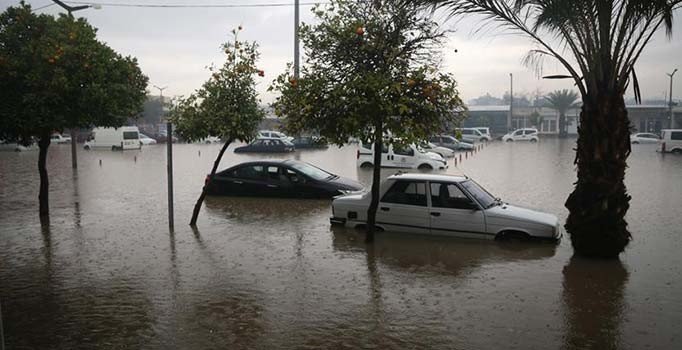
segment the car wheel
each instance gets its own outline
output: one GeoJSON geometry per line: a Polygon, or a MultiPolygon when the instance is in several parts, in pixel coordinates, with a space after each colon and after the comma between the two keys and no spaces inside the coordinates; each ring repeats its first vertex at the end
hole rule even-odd
{"type": "Polygon", "coordinates": [[[536,139],[531,139],[530,142],[535,143],[539,141],[536,139]]]}
{"type": "Polygon", "coordinates": [[[507,142],[513,142],[513,139],[510,138],[505,141],[507,142]]]}
{"type": "Polygon", "coordinates": [[[85,145],[84,148],[86,150],[90,150],[90,146],[89,145],[85,145]]]}
{"type": "Polygon", "coordinates": [[[633,141],[632,144],[639,144],[639,142],[637,141],[633,141]]]}
{"type": "Polygon", "coordinates": [[[499,233],[498,233],[495,238],[496,240],[505,242],[518,241],[525,242],[530,240],[530,236],[527,233],[515,231],[504,231],[499,233]]]}
{"type": "Polygon", "coordinates": [[[434,168],[431,165],[427,164],[422,164],[418,166],[418,169],[421,170],[431,170],[434,168]]]}
{"type": "Polygon", "coordinates": [[[682,149],[674,149],[670,152],[677,155],[682,154],[682,149]]]}
{"type": "Polygon", "coordinates": [[[368,162],[365,162],[361,164],[361,168],[372,168],[373,166],[373,164],[368,162]]]}

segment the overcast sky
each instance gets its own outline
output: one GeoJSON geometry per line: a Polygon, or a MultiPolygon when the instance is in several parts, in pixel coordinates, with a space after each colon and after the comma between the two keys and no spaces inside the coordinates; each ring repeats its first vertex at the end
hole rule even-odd
{"type": "MultiPolygon", "coordinates": [[[[94,0],[88,3],[102,3],[101,9],[87,9],[73,13],[86,18],[98,30],[98,38],[120,53],[137,57],[142,70],[150,79],[150,84],[168,86],[163,95],[187,95],[199,87],[210,76],[206,67],[212,63],[222,64],[224,60],[219,49],[220,44],[229,40],[231,29],[243,24],[241,39],[257,41],[260,45],[261,57],[260,65],[266,74],[258,86],[263,102],[271,102],[274,96],[266,91],[271,81],[285,69],[287,63],[293,61],[293,32],[294,6],[238,8],[159,8],[119,7],[105,4],[287,4],[293,4],[294,0],[94,0]]],[[[557,89],[573,88],[573,84],[566,80],[542,80],[522,64],[522,58],[534,45],[521,37],[496,30],[484,35],[471,35],[481,21],[468,20],[460,23],[443,21],[446,28],[455,30],[444,50],[444,63],[442,69],[453,73],[459,84],[460,91],[465,101],[487,93],[500,96],[509,90],[509,72],[514,74],[514,93],[532,93],[539,89],[544,93],[557,89]]],[[[682,69],[682,26],[678,19],[674,26],[674,36],[668,41],[662,31],[650,44],[636,66],[644,98],[666,98],[670,79],[664,74],[678,67],[682,69]]],[[[673,92],[675,100],[682,95],[682,72],[675,76],[673,92]]],[[[566,74],[556,63],[545,64],[544,74],[566,74]]],[[[312,22],[311,6],[303,5],[301,9],[301,22],[312,22]]],[[[19,0],[0,0],[0,9],[19,4],[19,0]]],[[[53,14],[63,11],[57,6],[50,6],[37,12],[53,14]]],[[[51,0],[28,0],[36,8],[50,4],[51,0]]],[[[150,93],[159,93],[150,85],[150,93]]],[[[313,1],[301,0],[302,4],[313,1]]]]}

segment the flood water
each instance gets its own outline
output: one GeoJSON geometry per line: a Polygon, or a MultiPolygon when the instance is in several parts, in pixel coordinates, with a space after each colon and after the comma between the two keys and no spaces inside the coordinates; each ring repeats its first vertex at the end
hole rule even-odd
{"type": "MultiPolygon", "coordinates": [[[[329,227],[330,200],[288,200],[208,197],[194,232],[187,224],[194,204],[220,145],[175,145],[175,231],[168,231],[167,216],[165,145],[147,146],[140,151],[79,151],[79,170],[72,172],[69,145],[51,145],[49,155],[51,221],[42,227],[38,218],[38,191],[37,152],[0,152],[0,297],[6,349],[341,349],[345,348],[408,349],[682,349],[682,157],[656,154],[654,146],[634,145],[626,180],[632,199],[628,219],[634,239],[619,261],[597,261],[574,258],[568,237],[557,245],[513,243],[379,233],[373,246],[364,245],[361,232],[329,227]]],[[[544,140],[537,144],[505,144],[494,142],[456,167],[451,159],[449,173],[465,173],[506,201],[554,213],[564,219],[568,213],[562,205],[575,182],[573,140],[544,140]]],[[[370,172],[355,167],[355,146],[318,151],[301,151],[285,156],[310,162],[339,175],[369,183],[370,172]]],[[[233,154],[231,145],[220,168],[257,157],[233,154]]]]}

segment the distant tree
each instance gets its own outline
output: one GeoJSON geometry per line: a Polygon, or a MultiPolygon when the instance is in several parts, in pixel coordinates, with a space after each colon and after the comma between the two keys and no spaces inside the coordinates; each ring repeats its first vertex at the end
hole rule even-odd
{"type": "Polygon", "coordinates": [[[302,26],[300,33],[307,57],[300,79],[292,78],[288,72],[279,76],[271,88],[281,93],[274,104],[277,114],[286,117],[286,128],[293,133],[313,129],[333,143],[343,145],[351,137],[370,142],[374,147],[374,167],[370,206],[367,215],[367,242],[373,241],[376,212],[378,206],[382,145],[397,141],[407,144],[423,140],[435,132],[442,130],[447,122],[457,126],[461,118],[457,112],[464,109],[453,77],[437,69],[439,55],[436,50],[442,43],[444,34],[430,16],[412,4],[395,1],[365,1],[333,0],[324,10],[319,6],[312,9],[320,24],[302,26]]]}
{"type": "Polygon", "coordinates": [[[565,89],[561,90],[557,90],[548,94],[545,98],[551,107],[559,112],[559,136],[563,138],[567,137],[568,133],[566,119],[566,112],[570,109],[576,107],[576,103],[579,97],[579,95],[576,92],[565,89]]]}
{"type": "Polygon", "coordinates": [[[672,34],[674,13],[682,4],[682,0],[428,0],[413,0],[418,3],[427,3],[432,6],[445,8],[453,16],[479,15],[491,24],[505,27],[530,39],[538,46],[526,56],[526,63],[541,70],[543,58],[555,59],[563,66],[579,91],[582,101],[576,153],[577,179],[574,190],[564,204],[570,212],[565,225],[576,253],[585,256],[616,258],[632,239],[625,220],[630,200],[624,181],[627,159],[631,151],[629,137],[631,128],[623,95],[628,87],[633,88],[637,102],[642,101],[634,66],[659,29],[664,29],[669,38],[672,34]]]}
{"type": "Polygon", "coordinates": [[[33,138],[37,139],[40,151],[38,165],[40,176],[39,212],[42,218],[49,215],[48,194],[49,186],[46,162],[51,133],[68,128],[87,128],[93,126],[118,127],[130,117],[137,115],[141,109],[148,80],[140,71],[136,59],[129,57],[123,57],[96,38],[96,30],[83,19],[76,19],[68,15],[61,15],[57,18],[49,15],[35,15],[30,6],[22,2],[19,6],[7,8],[0,17],[0,137],[30,144],[33,138]]]}
{"type": "Polygon", "coordinates": [[[537,128],[540,128],[542,123],[543,123],[543,118],[538,111],[533,111],[529,117],[529,122],[530,120],[531,125],[537,128]]]}
{"type": "Polygon", "coordinates": [[[223,44],[222,48],[226,56],[226,62],[219,68],[211,67],[212,75],[203,85],[200,89],[186,98],[180,98],[171,110],[170,119],[176,127],[177,134],[186,140],[192,142],[210,136],[221,137],[225,143],[219,152],[209,176],[195,205],[190,223],[191,227],[195,225],[208,188],[211,184],[224,153],[230,144],[236,140],[250,141],[254,136],[258,126],[264,117],[264,111],[260,108],[255,87],[255,75],[263,76],[264,72],[256,67],[256,61],[259,56],[255,42],[238,41],[238,34],[242,26],[232,31],[234,41],[223,44]]]}
{"type": "Polygon", "coordinates": [[[468,105],[494,106],[497,105],[503,105],[506,103],[503,99],[492,96],[488,93],[486,93],[486,94],[470,100],[468,105]]]}
{"type": "MultiPolygon", "coordinates": [[[[528,107],[532,105],[531,100],[527,94],[521,93],[515,93],[514,96],[514,107],[528,107]]],[[[508,91],[504,93],[502,100],[504,101],[503,104],[508,105],[510,104],[511,96],[508,91]]]]}

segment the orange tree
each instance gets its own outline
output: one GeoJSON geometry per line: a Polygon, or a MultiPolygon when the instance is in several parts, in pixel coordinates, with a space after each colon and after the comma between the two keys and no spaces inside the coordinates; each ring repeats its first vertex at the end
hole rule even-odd
{"type": "MultiPolygon", "coordinates": [[[[274,103],[275,113],[285,117],[286,129],[294,134],[304,131],[315,131],[337,145],[344,145],[351,136],[372,143],[375,150],[381,150],[383,145],[399,140],[402,144],[420,141],[442,130],[446,124],[457,125],[464,107],[452,76],[439,70],[439,55],[437,49],[441,46],[445,36],[428,14],[408,2],[388,1],[357,1],[335,0],[325,6],[312,8],[319,24],[301,26],[300,36],[305,48],[306,59],[300,78],[291,77],[288,72],[280,75],[270,88],[281,93],[274,103]]],[[[381,151],[374,153],[374,166],[370,205],[367,214],[367,241],[372,242],[379,194],[381,151]]]]}
{"type": "Polygon", "coordinates": [[[49,214],[48,195],[49,185],[46,161],[51,133],[66,128],[86,128],[94,125],[114,127],[123,125],[128,118],[136,116],[142,109],[148,79],[140,71],[136,59],[120,55],[96,38],[96,30],[84,20],[65,15],[57,17],[33,14],[30,5],[22,3],[18,6],[7,8],[0,16],[0,130],[0,138],[14,140],[27,144],[37,139],[40,152],[38,164],[40,176],[39,211],[42,218],[49,214]]]}
{"type": "Polygon", "coordinates": [[[574,80],[582,99],[575,163],[577,167],[577,180],[574,190],[565,202],[569,215],[565,225],[576,253],[587,256],[615,258],[623,251],[631,239],[625,218],[631,197],[627,193],[624,181],[627,159],[631,151],[629,139],[630,125],[624,99],[627,86],[633,86],[636,98],[640,101],[640,92],[634,66],[656,32],[664,28],[669,37],[672,33],[673,14],[682,4],[682,0],[421,0],[412,1],[446,9],[454,16],[480,15],[494,25],[501,26],[530,38],[537,46],[526,58],[527,63],[536,64],[540,69],[543,58],[556,59],[566,70],[569,78],[574,80]]]}
{"type": "Polygon", "coordinates": [[[232,31],[235,38],[233,42],[224,43],[222,48],[226,56],[226,62],[220,67],[211,67],[212,75],[196,92],[185,98],[180,98],[172,109],[170,119],[176,126],[176,132],[185,139],[189,141],[194,141],[211,136],[220,136],[224,143],[215,160],[209,176],[195,205],[190,223],[194,227],[208,188],[215,174],[225,151],[232,142],[236,140],[248,141],[255,135],[257,128],[264,116],[264,112],[259,106],[259,101],[255,87],[255,75],[263,76],[264,72],[256,67],[256,61],[259,56],[256,43],[237,40],[239,28],[232,31]]]}

